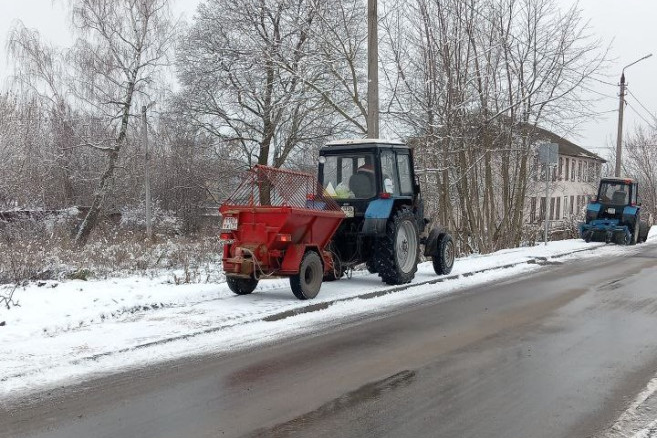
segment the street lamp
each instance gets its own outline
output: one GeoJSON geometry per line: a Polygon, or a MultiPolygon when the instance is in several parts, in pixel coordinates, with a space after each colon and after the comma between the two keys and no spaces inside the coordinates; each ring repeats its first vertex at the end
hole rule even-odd
{"type": "Polygon", "coordinates": [[[618,120],[617,143],[615,171],[615,176],[620,178],[621,165],[622,143],[623,117],[625,102],[624,98],[625,94],[625,81],[624,70],[635,64],[652,56],[652,53],[651,53],[623,67],[620,82],[620,89],[619,112],[618,120]]]}

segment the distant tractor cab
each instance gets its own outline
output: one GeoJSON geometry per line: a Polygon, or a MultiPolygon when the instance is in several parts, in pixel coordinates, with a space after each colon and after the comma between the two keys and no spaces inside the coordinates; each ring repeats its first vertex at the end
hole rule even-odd
{"type": "Polygon", "coordinates": [[[410,282],[414,277],[419,259],[421,245],[424,245],[424,255],[432,258],[435,271],[439,276],[451,272],[455,256],[455,245],[447,229],[436,227],[424,237],[429,220],[424,218],[424,205],[418,180],[414,172],[412,150],[403,143],[371,139],[332,141],[320,150],[319,180],[326,194],[335,200],[346,215],[332,239],[330,249],[334,256],[334,271],[329,275],[328,280],[340,278],[346,270],[364,262],[369,271],[378,274],[384,282],[392,285],[410,282]]]}
{"type": "Polygon", "coordinates": [[[593,241],[631,245],[645,241],[648,234],[648,222],[641,219],[641,204],[638,199],[638,184],[635,180],[627,178],[616,178],[609,177],[601,179],[597,196],[587,207],[585,223],[580,225],[580,231],[582,238],[588,242],[593,241]]]}

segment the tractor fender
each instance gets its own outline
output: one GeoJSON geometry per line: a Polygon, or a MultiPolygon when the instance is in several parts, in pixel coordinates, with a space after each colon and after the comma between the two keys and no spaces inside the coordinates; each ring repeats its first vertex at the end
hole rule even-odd
{"type": "Polygon", "coordinates": [[[362,235],[378,235],[386,233],[386,225],[392,211],[394,204],[394,199],[377,199],[371,202],[370,202],[365,213],[365,218],[363,224],[362,235]]]}
{"type": "Polygon", "coordinates": [[[438,245],[442,236],[448,233],[448,229],[441,227],[434,227],[430,232],[425,244],[424,255],[425,257],[432,256],[436,254],[438,250],[438,245]]]}
{"type": "Polygon", "coordinates": [[[638,214],[639,208],[635,206],[627,206],[623,208],[623,213],[622,215],[624,224],[631,224],[633,227],[635,223],[638,216],[638,214]]]}
{"type": "Polygon", "coordinates": [[[586,223],[590,223],[591,221],[596,220],[603,206],[599,203],[590,203],[587,205],[586,216],[586,223]]]}

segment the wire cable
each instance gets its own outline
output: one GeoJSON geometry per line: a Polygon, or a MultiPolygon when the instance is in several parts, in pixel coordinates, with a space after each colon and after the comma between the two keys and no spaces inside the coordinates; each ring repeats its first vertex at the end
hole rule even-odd
{"type": "Polygon", "coordinates": [[[627,90],[629,95],[631,95],[640,106],[654,119],[657,119],[653,113],[649,110],[647,109],[645,105],[643,105],[635,95],[628,89],[627,90]]]}

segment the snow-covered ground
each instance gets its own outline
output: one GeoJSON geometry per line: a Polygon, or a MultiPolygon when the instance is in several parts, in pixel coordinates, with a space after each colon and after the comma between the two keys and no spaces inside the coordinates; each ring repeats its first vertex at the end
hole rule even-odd
{"type": "MultiPolygon", "coordinates": [[[[317,298],[310,301],[299,301],[293,296],[287,279],[263,280],[252,295],[235,296],[224,283],[174,285],[166,275],[159,278],[135,277],[90,281],[40,282],[16,289],[12,298],[20,305],[0,310],[0,400],[58,385],[76,382],[100,375],[198,354],[219,354],[286,337],[318,333],[327,327],[342,324],[368,316],[380,315],[398,306],[412,304],[469,287],[539,270],[552,259],[563,261],[636,251],[633,247],[586,243],[578,239],[502,251],[493,254],[457,259],[452,274],[437,278],[430,263],[422,263],[412,285],[392,287],[384,285],[377,276],[364,272],[355,272],[351,278],[324,284],[317,298]]],[[[650,240],[657,238],[657,229],[652,229],[650,240]]],[[[10,289],[4,285],[0,292],[6,296],[10,289]]]]}

